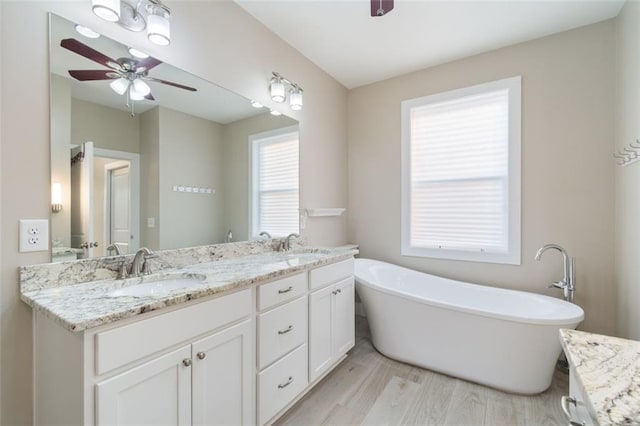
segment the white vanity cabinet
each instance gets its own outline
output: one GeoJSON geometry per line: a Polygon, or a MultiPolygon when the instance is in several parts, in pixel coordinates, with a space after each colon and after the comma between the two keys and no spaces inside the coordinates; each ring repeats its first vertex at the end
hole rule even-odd
{"type": "Polygon", "coordinates": [[[570,364],[569,367],[570,371],[569,384],[569,396],[563,396],[560,402],[563,410],[567,419],[568,424],[573,425],[591,426],[599,424],[590,414],[585,403],[584,391],[581,383],[580,383],[574,366],[570,364]]]}
{"type": "Polygon", "coordinates": [[[310,271],[309,334],[309,380],[312,382],[321,376],[354,346],[355,340],[353,258],[344,261],[318,268],[310,271]]]}
{"type": "Polygon", "coordinates": [[[206,300],[139,320],[125,320],[80,333],[68,332],[41,315],[36,315],[36,424],[95,425],[99,426],[153,424],[173,425],[210,424],[250,425],[254,423],[253,396],[255,391],[253,362],[255,353],[252,328],[252,290],[248,289],[213,299],[206,300]]]}

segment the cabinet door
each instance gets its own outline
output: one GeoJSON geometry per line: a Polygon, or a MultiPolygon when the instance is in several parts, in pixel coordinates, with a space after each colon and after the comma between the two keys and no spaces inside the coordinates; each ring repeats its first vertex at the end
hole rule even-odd
{"type": "Polygon", "coordinates": [[[254,380],[252,373],[252,361],[251,324],[249,320],[228,328],[194,343],[192,347],[193,353],[193,424],[198,425],[248,425],[253,423],[252,414],[252,396],[254,380]]]}
{"type": "Polygon", "coordinates": [[[191,368],[189,367],[191,359],[191,351],[190,346],[185,346],[96,385],[96,421],[98,426],[129,425],[191,425],[191,368]]]}
{"type": "Polygon", "coordinates": [[[309,381],[312,382],[318,377],[331,365],[332,359],[332,302],[333,296],[332,292],[335,291],[335,286],[329,286],[310,294],[309,311],[309,381]]]}
{"type": "Polygon", "coordinates": [[[332,329],[333,327],[333,345],[332,349],[334,358],[340,357],[353,347],[355,342],[355,321],[354,286],[354,278],[352,277],[338,283],[333,286],[334,305],[333,320],[332,329]]]}

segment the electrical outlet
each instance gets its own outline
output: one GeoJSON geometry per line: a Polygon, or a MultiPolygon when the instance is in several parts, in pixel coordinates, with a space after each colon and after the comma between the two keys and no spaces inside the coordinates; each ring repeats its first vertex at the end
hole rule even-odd
{"type": "Polygon", "coordinates": [[[49,224],[48,220],[19,220],[19,251],[22,252],[47,251],[49,248],[49,224]]]}

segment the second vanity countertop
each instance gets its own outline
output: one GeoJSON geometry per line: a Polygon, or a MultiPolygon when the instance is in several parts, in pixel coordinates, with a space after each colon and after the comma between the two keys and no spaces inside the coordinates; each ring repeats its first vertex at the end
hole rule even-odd
{"type": "Polygon", "coordinates": [[[601,426],[614,425],[640,425],[640,342],[574,330],[560,329],[561,342],[570,363],[575,369],[578,379],[584,390],[585,402],[592,416],[597,419],[601,426]]]}
{"type": "Polygon", "coordinates": [[[297,252],[270,252],[248,255],[196,264],[180,268],[163,270],[152,275],[121,280],[103,280],[22,292],[21,297],[24,302],[71,331],[77,332],[173,305],[177,305],[191,300],[249,286],[296,272],[350,258],[359,251],[353,249],[322,249],[297,252]],[[181,277],[200,277],[187,287],[161,293],[141,296],[117,295],[117,289],[150,281],[161,280],[170,276],[181,277]]]}

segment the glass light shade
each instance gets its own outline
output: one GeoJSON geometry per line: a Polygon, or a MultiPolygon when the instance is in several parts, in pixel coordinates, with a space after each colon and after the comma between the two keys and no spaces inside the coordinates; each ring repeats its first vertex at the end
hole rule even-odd
{"type": "Polygon", "coordinates": [[[282,115],[282,113],[276,110],[272,109],[271,108],[270,113],[271,115],[278,116],[282,115]]]}
{"type": "Polygon", "coordinates": [[[136,78],[133,82],[133,91],[140,95],[144,97],[150,93],[151,89],[146,82],[139,78],[136,78]]]}
{"type": "Polygon", "coordinates": [[[100,34],[96,32],[89,28],[79,25],[75,25],[75,30],[80,34],[88,38],[93,38],[91,39],[99,38],[100,34]]]}
{"type": "Polygon", "coordinates": [[[129,91],[129,95],[131,100],[138,101],[143,100],[145,96],[141,94],[134,89],[134,87],[131,87],[129,91]]]}
{"type": "Polygon", "coordinates": [[[251,106],[255,108],[262,108],[263,106],[262,104],[254,100],[251,101],[251,106]]]}
{"type": "Polygon", "coordinates": [[[117,22],[120,18],[120,0],[92,0],[92,10],[94,14],[103,19],[112,22],[117,22]]]}
{"type": "Polygon", "coordinates": [[[52,194],[51,192],[52,201],[51,199],[52,204],[62,204],[62,190],[61,183],[53,183],[52,186],[52,194]]]}
{"type": "Polygon", "coordinates": [[[128,50],[131,55],[137,58],[141,59],[145,59],[149,57],[149,55],[139,50],[132,47],[131,46],[128,50]]]}
{"type": "Polygon", "coordinates": [[[271,99],[275,102],[284,102],[285,98],[285,87],[282,81],[278,78],[274,77],[271,81],[270,86],[270,93],[271,99]]]}
{"type": "Polygon", "coordinates": [[[170,44],[170,26],[168,17],[163,14],[150,14],[147,19],[147,34],[150,41],[158,45],[165,46],[170,44]]]}
{"type": "Polygon", "coordinates": [[[302,94],[300,90],[295,88],[291,90],[290,95],[290,108],[293,110],[301,110],[303,105],[303,101],[302,94]]]}
{"type": "Polygon", "coordinates": [[[122,77],[110,83],[110,86],[117,94],[122,95],[124,94],[129,86],[130,83],[128,79],[122,77]]]}

